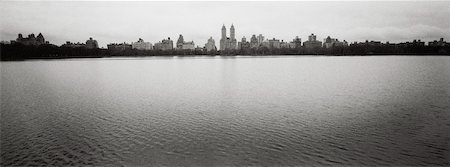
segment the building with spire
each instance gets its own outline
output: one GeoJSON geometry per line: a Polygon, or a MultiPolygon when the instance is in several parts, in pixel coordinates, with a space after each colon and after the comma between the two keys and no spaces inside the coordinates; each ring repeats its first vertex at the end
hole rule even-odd
{"type": "Polygon", "coordinates": [[[213,51],[217,50],[216,46],[215,45],[215,40],[211,37],[210,37],[205,45],[206,52],[207,51],[213,51]]]}
{"type": "Polygon", "coordinates": [[[184,41],[184,37],[180,34],[176,44],[176,49],[182,49],[182,48],[184,41]]]}
{"type": "Polygon", "coordinates": [[[220,50],[229,50],[236,49],[237,43],[237,41],[235,37],[235,29],[233,23],[230,28],[230,37],[227,37],[226,32],[226,28],[224,24],[221,31],[220,47],[220,50]]]}

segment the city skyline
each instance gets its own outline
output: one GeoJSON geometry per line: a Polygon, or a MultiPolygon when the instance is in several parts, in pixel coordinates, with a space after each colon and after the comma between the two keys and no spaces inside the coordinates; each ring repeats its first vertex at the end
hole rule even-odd
{"type": "Polygon", "coordinates": [[[298,36],[304,41],[312,33],[316,34],[320,42],[328,36],[349,42],[371,40],[396,42],[411,41],[416,38],[425,41],[432,41],[442,37],[446,39],[450,38],[450,24],[447,20],[450,16],[450,1],[422,2],[418,1],[394,2],[292,2],[151,2],[5,2],[1,1],[1,14],[11,16],[1,19],[0,40],[6,40],[17,39],[17,34],[40,33],[46,34],[46,40],[59,46],[67,41],[74,42],[84,42],[88,37],[92,37],[98,41],[100,47],[105,47],[109,43],[134,42],[140,38],[153,44],[169,37],[174,40],[181,34],[186,38],[194,41],[197,45],[202,47],[211,36],[218,43],[221,37],[220,27],[225,24],[229,30],[231,24],[235,25],[237,42],[244,36],[248,39],[254,34],[262,34],[268,39],[274,38],[289,41],[298,36]],[[66,19],[66,23],[59,22],[66,19]]]}

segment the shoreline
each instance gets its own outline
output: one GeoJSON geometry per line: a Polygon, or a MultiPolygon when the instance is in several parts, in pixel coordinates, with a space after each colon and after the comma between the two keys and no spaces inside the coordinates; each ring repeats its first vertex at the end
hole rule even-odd
{"type": "Polygon", "coordinates": [[[121,59],[130,58],[134,59],[141,58],[185,58],[183,57],[190,58],[241,58],[246,57],[244,58],[249,58],[256,57],[254,58],[271,57],[326,57],[365,57],[388,56],[401,56],[424,57],[437,56],[441,57],[450,56],[450,55],[440,54],[431,54],[427,55],[421,54],[403,54],[399,55],[391,54],[378,54],[374,55],[172,55],[150,56],[113,56],[91,57],[69,57],[59,58],[49,57],[29,58],[25,59],[7,60],[0,60],[0,62],[14,62],[23,61],[56,60],[63,60],[86,59],[114,59],[116,58],[121,59]]]}

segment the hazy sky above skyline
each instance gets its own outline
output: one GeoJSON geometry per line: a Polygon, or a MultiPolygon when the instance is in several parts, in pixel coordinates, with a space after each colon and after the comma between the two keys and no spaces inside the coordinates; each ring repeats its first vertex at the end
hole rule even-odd
{"type": "Polygon", "coordinates": [[[22,33],[25,37],[29,34],[42,32],[45,38],[53,44],[60,45],[67,41],[84,43],[90,36],[96,39],[101,47],[106,47],[107,43],[133,42],[140,38],[152,43],[157,42],[168,37],[176,41],[179,34],[183,34],[185,41],[194,40],[196,45],[203,46],[211,35],[219,45],[221,27],[225,23],[229,36],[229,27],[233,23],[236,29],[236,36],[239,42],[244,35],[249,40],[252,34],[262,34],[267,38],[274,38],[290,41],[298,35],[304,42],[309,34],[315,33],[320,41],[328,36],[351,42],[355,41],[374,40],[395,42],[408,41],[419,39],[429,41],[444,37],[448,42],[450,38],[450,1],[365,1],[333,1],[329,2],[293,1],[278,2],[274,1],[235,1],[225,2],[215,1],[207,2],[203,1],[191,2],[186,1],[174,2],[139,1],[91,2],[82,1],[70,2],[38,1],[17,2],[9,1],[0,1],[0,40],[12,40],[17,38],[17,34],[22,33]]]}

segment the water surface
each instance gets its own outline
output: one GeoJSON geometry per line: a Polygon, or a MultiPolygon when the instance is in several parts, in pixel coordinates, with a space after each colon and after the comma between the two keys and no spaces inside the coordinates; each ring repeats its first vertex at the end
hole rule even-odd
{"type": "Polygon", "coordinates": [[[287,57],[280,57],[176,58],[83,59],[12,62],[1,62],[1,166],[20,165],[171,165],[204,165],[208,166],[235,165],[450,165],[450,57],[428,56],[326,57],[287,57]]]}

